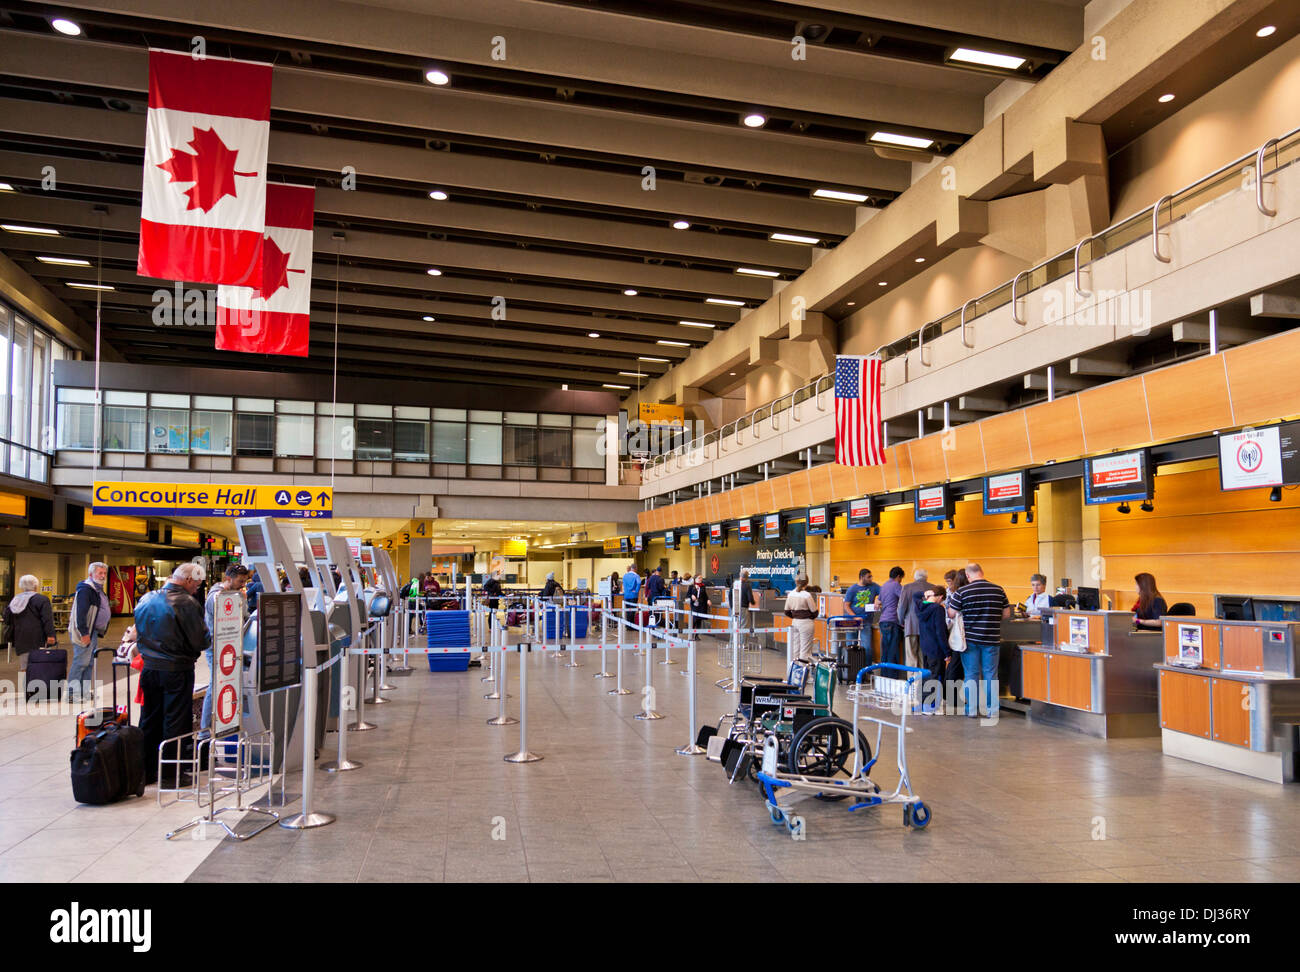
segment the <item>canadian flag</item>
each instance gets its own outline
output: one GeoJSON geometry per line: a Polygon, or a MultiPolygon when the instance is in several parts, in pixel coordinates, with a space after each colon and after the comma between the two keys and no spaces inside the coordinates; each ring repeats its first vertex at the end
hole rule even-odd
{"type": "Polygon", "coordinates": [[[272,65],[154,50],[150,50],[149,100],[146,135],[138,271],[141,276],[205,283],[256,286],[261,280],[272,65]]]}
{"type": "Polygon", "coordinates": [[[255,288],[218,286],[216,349],[244,352],[303,356],[308,354],[310,319],[311,270],[313,247],[314,187],[268,184],[266,194],[265,235],[263,244],[261,284],[255,288]]]}

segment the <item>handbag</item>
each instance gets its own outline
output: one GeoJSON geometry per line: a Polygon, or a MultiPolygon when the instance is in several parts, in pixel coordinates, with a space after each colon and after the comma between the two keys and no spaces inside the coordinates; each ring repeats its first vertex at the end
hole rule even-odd
{"type": "Polygon", "coordinates": [[[961,614],[957,613],[954,618],[952,627],[949,631],[948,641],[949,647],[953,652],[958,653],[964,652],[967,646],[964,631],[964,626],[961,614]]]}

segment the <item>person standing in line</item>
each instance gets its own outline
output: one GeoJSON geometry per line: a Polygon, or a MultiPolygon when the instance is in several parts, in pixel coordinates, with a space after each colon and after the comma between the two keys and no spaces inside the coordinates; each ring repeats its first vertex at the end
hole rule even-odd
{"type": "MultiPolygon", "coordinates": [[[[498,615],[498,610],[503,592],[501,580],[503,572],[499,569],[490,572],[482,585],[481,593],[486,602],[488,610],[489,626],[489,634],[502,625],[498,615]]],[[[482,667],[482,652],[472,656],[469,662],[469,667],[482,667]]]]}
{"type": "Polygon", "coordinates": [[[796,578],[796,587],[786,598],[784,613],[791,620],[787,636],[787,672],[795,660],[811,663],[814,626],[814,620],[818,615],[817,599],[808,591],[808,577],[801,574],[796,578]]]}
{"type": "Polygon", "coordinates": [[[873,582],[871,569],[863,568],[859,571],[858,580],[845,591],[843,598],[845,615],[860,618],[860,626],[857,630],[846,635],[845,642],[846,647],[856,641],[870,656],[872,648],[872,639],[871,632],[876,612],[866,610],[875,603],[880,595],[881,587],[873,582]]]}
{"type": "Polygon", "coordinates": [[[693,638],[698,638],[698,629],[705,628],[708,619],[696,616],[708,614],[710,606],[703,575],[697,575],[694,579],[694,583],[688,588],[686,605],[689,612],[687,619],[688,635],[693,638]]]}
{"type": "MultiPolygon", "coordinates": [[[[882,586],[878,600],[880,606],[878,622],[881,633],[881,663],[900,664],[900,646],[903,630],[899,620],[899,607],[903,592],[901,581],[905,574],[900,565],[890,569],[888,581],[882,586]]],[[[897,677],[896,673],[886,671],[882,674],[892,677],[897,677]]]]}
{"type": "Polygon", "coordinates": [[[635,563],[630,563],[622,579],[623,608],[627,623],[636,624],[637,605],[641,587],[641,581],[636,569],[635,563]]]}
{"type": "Polygon", "coordinates": [[[12,645],[19,658],[19,698],[26,698],[25,675],[27,668],[29,652],[55,646],[56,636],[50,599],[39,592],[39,578],[27,573],[18,579],[19,592],[3,609],[3,626],[5,643],[12,645]]]}
{"type": "Polygon", "coordinates": [[[242,594],[247,574],[247,569],[237,564],[231,564],[225,569],[222,581],[212,586],[205,600],[204,609],[204,617],[208,643],[204,653],[209,668],[210,680],[201,711],[200,730],[210,729],[212,710],[212,677],[215,673],[214,664],[214,646],[216,602],[219,595],[228,592],[241,595],[239,599],[241,615],[241,623],[246,614],[245,600],[242,594]]]}
{"type": "Polygon", "coordinates": [[[913,593],[912,609],[917,616],[920,633],[920,646],[922,665],[928,673],[922,683],[925,711],[943,710],[943,669],[946,657],[951,653],[948,642],[949,630],[947,613],[944,606],[946,588],[936,585],[927,588],[923,593],[913,593]]]}
{"type": "Polygon", "coordinates": [[[749,568],[742,568],[733,589],[732,604],[737,626],[742,636],[748,633],[752,636],[752,632],[755,627],[756,611],[759,606],[757,590],[751,582],[749,568]]]}
{"type": "Polygon", "coordinates": [[[69,633],[73,648],[73,656],[68,679],[68,694],[70,699],[88,700],[94,676],[94,653],[98,646],[98,639],[107,631],[111,618],[111,607],[105,588],[108,572],[107,564],[96,562],[89,565],[86,579],[78,583],[70,616],[69,633]]]}
{"type": "Polygon", "coordinates": [[[965,569],[969,582],[948,599],[948,612],[951,617],[960,612],[965,632],[966,649],[962,654],[965,691],[965,714],[972,719],[980,714],[996,719],[999,711],[998,664],[1001,639],[1001,622],[1010,616],[1010,604],[1003,588],[986,580],[979,563],[970,563],[965,569]]]}
{"type": "Polygon", "coordinates": [[[914,571],[914,581],[904,586],[898,609],[899,622],[902,626],[905,643],[905,665],[912,667],[921,667],[922,657],[920,649],[920,631],[919,620],[911,614],[915,595],[924,596],[924,592],[929,589],[928,572],[924,569],[919,568],[914,571]]]}

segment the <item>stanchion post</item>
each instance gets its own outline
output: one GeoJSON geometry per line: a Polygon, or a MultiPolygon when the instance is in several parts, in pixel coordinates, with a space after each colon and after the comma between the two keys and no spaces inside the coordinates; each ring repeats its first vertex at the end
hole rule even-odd
{"type": "Polygon", "coordinates": [[[578,609],[576,603],[569,606],[569,628],[570,642],[569,659],[565,666],[567,668],[573,668],[582,667],[578,660],[579,652],[577,647],[578,643],[577,633],[576,635],[578,609]]]}
{"type": "MultiPolygon", "coordinates": [[[[334,815],[313,810],[315,767],[315,708],[317,673],[316,668],[305,668],[304,673],[304,722],[303,785],[302,808],[301,813],[280,822],[280,826],[290,829],[311,829],[332,823],[337,819],[334,815]]],[[[341,737],[346,734],[340,732],[341,737]]]]}
{"type": "Polygon", "coordinates": [[[498,714],[495,718],[487,720],[487,724],[497,726],[516,724],[519,720],[509,717],[506,713],[506,690],[508,686],[508,660],[504,651],[504,629],[494,624],[489,624],[493,634],[492,641],[492,650],[500,655],[500,660],[498,672],[499,676],[495,689],[499,696],[498,714]]]}
{"type": "Polygon", "coordinates": [[[728,695],[740,692],[740,677],[742,642],[740,635],[739,620],[737,616],[732,616],[731,621],[731,630],[729,634],[733,648],[732,684],[727,690],[728,695]]]}
{"type": "Polygon", "coordinates": [[[696,704],[697,700],[697,679],[695,674],[696,658],[696,643],[689,639],[687,643],[688,663],[687,673],[691,676],[688,685],[688,710],[689,716],[688,731],[689,735],[686,745],[675,749],[676,754],[690,756],[703,754],[707,751],[696,743],[694,733],[696,732],[697,718],[696,704]]]}
{"type": "Polygon", "coordinates": [[[527,684],[528,656],[530,652],[526,650],[526,646],[520,646],[519,679],[520,717],[518,721],[520,726],[519,747],[517,751],[503,757],[505,761],[513,763],[530,763],[540,761],[544,756],[529,751],[527,745],[527,684]]]}
{"type": "Polygon", "coordinates": [[[641,627],[641,642],[645,651],[644,670],[644,684],[642,692],[642,710],[635,715],[636,719],[646,721],[656,720],[664,718],[662,714],[656,711],[653,705],[654,690],[652,680],[652,675],[654,662],[652,647],[652,642],[649,637],[648,627],[641,627]]]}
{"type": "Polygon", "coordinates": [[[623,684],[623,668],[625,629],[625,616],[621,611],[617,620],[618,636],[618,645],[616,649],[616,688],[607,694],[622,696],[631,694],[630,690],[626,689],[623,684]]]}

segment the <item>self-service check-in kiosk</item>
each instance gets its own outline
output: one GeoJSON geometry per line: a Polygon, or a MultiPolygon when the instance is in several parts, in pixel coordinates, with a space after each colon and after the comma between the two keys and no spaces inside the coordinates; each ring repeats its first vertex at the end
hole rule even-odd
{"type": "MultiPolygon", "coordinates": [[[[364,610],[361,595],[361,579],[354,549],[359,553],[359,544],[354,545],[353,541],[330,534],[312,534],[307,536],[313,558],[319,570],[329,575],[331,588],[334,592],[330,618],[337,636],[331,643],[331,652],[348,653],[365,631],[364,610]],[[337,573],[337,587],[333,586],[335,569],[337,573]]],[[[341,720],[348,731],[361,731],[374,728],[374,724],[366,722],[360,710],[360,689],[365,656],[347,654],[333,669],[330,684],[330,722],[337,731],[341,720]],[[349,714],[355,709],[358,713],[355,722],[349,714]]],[[[340,740],[340,758],[324,767],[328,771],[340,771],[354,768],[362,764],[346,757],[346,738],[340,740]]]]}

